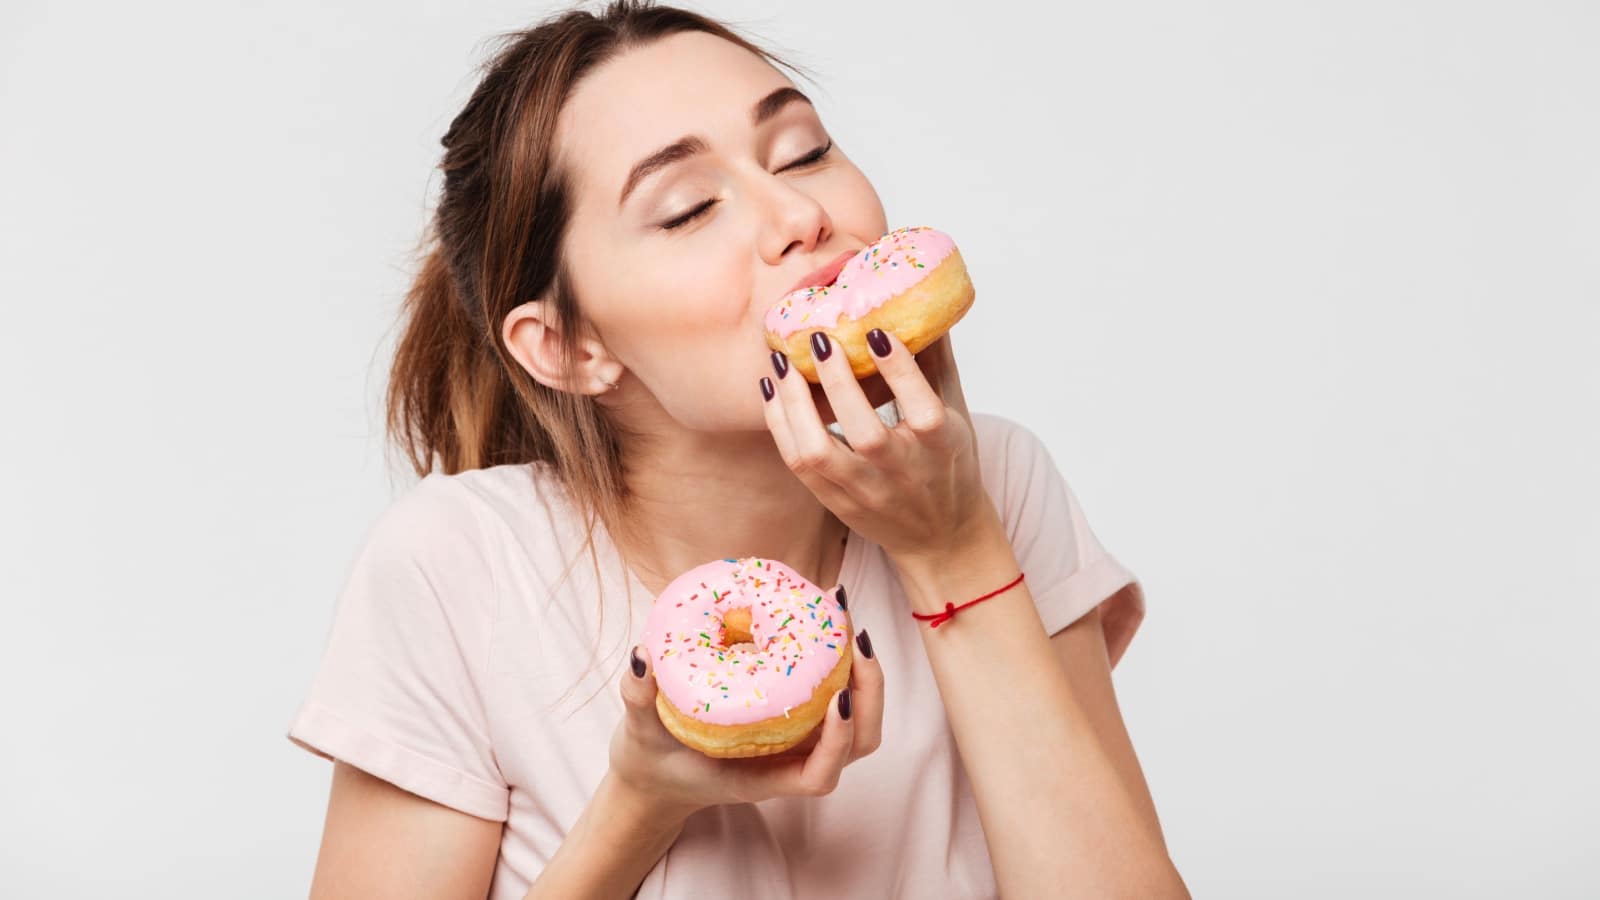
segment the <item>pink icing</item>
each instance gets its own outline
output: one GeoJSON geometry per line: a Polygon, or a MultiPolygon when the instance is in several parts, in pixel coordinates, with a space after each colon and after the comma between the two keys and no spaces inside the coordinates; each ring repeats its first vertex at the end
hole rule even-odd
{"type": "Polygon", "coordinates": [[[824,329],[834,327],[842,316],[859,318],[922,279],[955,248],[954,242],[949,236],[928,226],[908,226],[888,232],[849,260],[844,266],[834,284],[806,288],[790,293],[769,309],[765,317],[765,329],[785,338],[800,329],[824,329]]]}
{"type": "Polygon", "coordinates": [[[699,721],[725,725],[743,724],[788,714],[788,710],[805,703],[846,652],[845,614],[833,592],[825,592],[780,561],[757,557],[712,561],[689,570],[672,581],[654,602],[642,638],[655,670],[658,686],[677,709],[699,721]],[[726,647],[722,614],[740,607],[750,607],[752,643],[726,647]]]}

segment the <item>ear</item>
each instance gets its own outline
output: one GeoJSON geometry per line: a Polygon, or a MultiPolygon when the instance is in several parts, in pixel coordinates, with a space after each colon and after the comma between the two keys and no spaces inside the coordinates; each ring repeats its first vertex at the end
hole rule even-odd
{"type": "Polygon", "coordinates": [[[502,338],[511,356],[539,383],[564,392],[589,395],[610,392],[610,383],[619,383],[624,369],[598,339],[583,333],[578,338],[573,371],[570,376],[562,369],[560,355],[561,331],[551,302],[540,299],[519,305],[508,313],[502,325],[502,338]]]}

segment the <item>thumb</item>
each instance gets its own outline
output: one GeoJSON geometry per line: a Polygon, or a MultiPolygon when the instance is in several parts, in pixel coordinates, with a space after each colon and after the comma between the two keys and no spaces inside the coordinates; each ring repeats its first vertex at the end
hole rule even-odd
{"type": "Polygon", "coordinates": [[[622,675],[620,688],[629,719],[635,724],[648,724],[653,721],[659,727],[658,714],[655,707],[657,688],[648,652],[643,646],[636,645],[630,650],[629,667],[622,675]]]}

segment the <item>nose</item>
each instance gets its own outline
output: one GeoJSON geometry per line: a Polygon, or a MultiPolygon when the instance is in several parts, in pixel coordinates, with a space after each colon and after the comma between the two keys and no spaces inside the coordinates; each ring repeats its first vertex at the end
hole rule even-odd
{"type": "Polygon", "coordinates": [[[768,180],[768,211],[764,219],[764,231],[761,241],[761,255],[768,265],[780,265],[791,252],[809,253],[827,242],[833,230],[831,219],[822,203],[816,198],[781,178],[775,177],[768,180]]]}

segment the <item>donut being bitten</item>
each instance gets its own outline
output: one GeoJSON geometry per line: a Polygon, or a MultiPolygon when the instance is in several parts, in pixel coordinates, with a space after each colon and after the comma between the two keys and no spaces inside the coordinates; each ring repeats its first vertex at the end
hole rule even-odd
{"type": "Polygon", "coordinates": [[[811,350],[810,334],[822,330],[844,351],[856,379],[876,372],[876,364],[866,344],[866,334],[875,327],[894,334],[914,354],[944,335],[969,309],[976,294],[959,250],[948,235],[927,226],[909,226],[890,231],[850,258],[832,283],[802,288],[786,295],[765,314],[766,341],[773,350],[781,350],[810,383],[820,383],[811,350]]]}
{"type": "Polygon", "coordinates": [[[665,727],[681,742],[711,757],[726,758],[762,756],[781,752],[801,743],[824,718],[832,696],[848,684],[852,659],[852,628],[834,593],[823,591],[780,561],[756,557],[715,560],[688,570],[672,581],[653,602],[641,642],[650,656],[658,688],[655,707],[665,727]]]}

